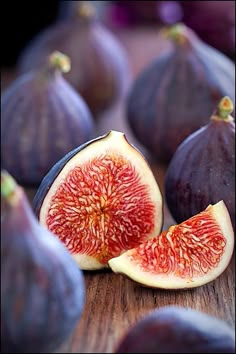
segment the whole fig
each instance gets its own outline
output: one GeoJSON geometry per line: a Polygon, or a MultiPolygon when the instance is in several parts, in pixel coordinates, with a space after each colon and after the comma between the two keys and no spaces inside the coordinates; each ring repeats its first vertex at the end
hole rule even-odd
{"type": "Polygon", "coordinates": [[[165,195],[167,205],[173,217],[178,223],[183,221],[202,210],[209,204],[213,204],[222,199],[225,203],[229,211],[232,223],[235,229],[235,123],[234,119],[231,115],[234,107],[230,98],[226,96],[220,100],[217,110],[208,119],[208,124],[202,127],[186,138],[178,148],[173,157],[168,167],[165,178],[165,195]]]}
{"type": "Polygon", "coordinates": [[[32,211],[24,191],[6,171],[1,171],[1,353],[47,353],[56,350],[67,339],[74,329],[80,318],[84,307],[85,295],[84,279],[82,273],[62,243],[50,232],[39,224],[32,211]]]}
{"type": "Polygon", "coordinates": [[[142,71],[135,80],[128,96],[126,107],[127,120],[136,138],[150,153],[156,159],[168,163],[179,144],[190,134],[203,125],[207,123],[209,115],[213,112],[219,99],[226,95],[234,97],[235,87],[234,71],[235,67],[233,62],[220,52],[201,41],[194,32],[182,24],[178,24],[169,28],[165,27],[162,31],[173,43],[171,50],[164,53],[142,71]]]}
{"type": "Polygon", "coordinates": [[[62,53],[56,51],[50,54],[45,65],[20,76],[2,93],[1,102],[1,150],[2,166],[12,174],[17,181],[23,185],[31,185],[38,186],[44,176],[55,163],[60,158],[72,149],[93,137],[94,133],[94,122],[90,112],[85,102],[67,81],[62,77],[62,72],[66,72],[70,70],[70,59],[62,53]]]}

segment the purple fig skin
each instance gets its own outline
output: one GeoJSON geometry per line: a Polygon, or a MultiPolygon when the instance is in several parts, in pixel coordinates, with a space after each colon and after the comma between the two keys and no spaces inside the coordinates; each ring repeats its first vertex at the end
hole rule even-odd
{"type": "Polygon", "coordinates": [[[38,34],[27,46],[22,52],[19,58],[18,65],[18,72],[23,73],[43,65],[47,57],[52,51],[57,50],[67,54],[71,58],[72,66],[71,71],[64,75],[68,81],[84,99],[95,118],[113,105],[121,96],[125,94],[130,80],[130,72],[128,58],[125,51],[122,46],[110,31],[103,26],[95,16],[83,18],[83,16],[74,14],[64,20],[58,21],[38,34]]]}
{"type": "Polygon", "coordinates": [[[235,1],[224,1],[226,2],[218,1],[181,1],[181,5],[183,6],[183,17],[182,19],[184,23],[195,31],[199,35],[202,40],[224,53],[235,60],[235,1]]]}
{"type": "Polygon", "coordinates": [[[171,50],[163,54],[147,67],[135,80],[130,90],[126,103],[126,115],[129,126],[137,139],[149,152],[154,158],[168,164],[180,143],[190,134],[208,122],[208,118],[212,113],[221,97],[226,96],[234,97],[235,87],[234,75],[235,65],[230,59],[218,51],[202,42],[189,28],[183,27],[182,33],[176,34],[175,44],[171,50]]]}
{"type": "Polygon", "coordinates": [[[32,71],[19,77],[16,81],[3,92],[1,99],[1,111],[2,115],[1,132],[1,149],[2,167],[9,171],[20,184],[26,186],[38,186],[44,176],[55,163],[63,156],[74,148],[90,139],[94,136],[95,128],[93,118],[85,102],[73,88],[63,77],[60,71],[56,69],[47,71],[44,67],[36,71],[32,71]]]}
{"type": "Polygon", "coordinates": [[[157,309],[145,316],[134,325],[124,336],[116,348],[115,353],[235,353],[235,334],[232,328],[224,321],[199,311],[189,308],[184,308],[171,305],[157,309]]]}
{"type": "Polygon", "coordinates": [[[165,178],[165,194],[167,206],[176,222],[180,223],[185,220],[198,213],[210,204],[214,204],[222,199],[225,203],[230,214],[232,224],[235,230],[235,123],[232,116],[226,120],[218,118],[217,116],[213,116],[209,123],[192,134],[188,138],[184,140],[175,153],[168,167],[165,178]]]}
{"type": "Polygon", "coordinates": [[[40,225],[34,215],[24,192],[20,186],[16,186],[10,195],[1,198],[1,352],[8,353],[37,353],[50,352],[58,348],[65,341],[75,328],[83,311],[85,300],[85,288],[83,276],[81,271],[61,242],[45,228],[40,225]]]}

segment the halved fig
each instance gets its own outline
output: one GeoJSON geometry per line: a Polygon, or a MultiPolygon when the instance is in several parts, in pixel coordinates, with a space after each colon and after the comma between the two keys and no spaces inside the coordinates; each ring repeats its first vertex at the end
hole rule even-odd
{"type": "Polygon", "coordinates": [[[213,205],[210,204],[206,209],[178,225],[171,226],[168,230],[153,238],[144,242],[136,248],[129,250],[118,257],[109,260],[109,265],[114,272],[123,274],[144,286],[155,288],[173,289],[198,287],[214,280],[225,270],[231,259],[234,247],[234,235],[229,213],[223,201],[222,200],[213,205]]]}
{"type": "Polygon", "coordinates": [[[64,243],[76,260],[82,270],[94,270],[108,267],[109,259],[119,256],[121,253],[137,246],[149,238],[153,237],[161,231],[163,220],[163,202],[159,187],[151,170],[143,155],[133,146],[128,141],[124,133],[115,131],[111,131],[104,135],[89,141],[69,153],[56,164],[44,178],[35,196],[33,204],[34,210],[40,222],[56,235],[64,243]]]}

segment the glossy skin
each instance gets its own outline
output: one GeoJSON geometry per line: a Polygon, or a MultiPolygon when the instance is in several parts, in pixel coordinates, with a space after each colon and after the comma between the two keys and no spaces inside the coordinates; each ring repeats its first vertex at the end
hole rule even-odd
{"type": "Polygon", "coordinates": [[[174,306],[167,306],[154,311],[144,317],[140,320],[127,332],[118,345],[115,351],[117,353],[235,353],[235,335],[233,329],[228,326],[225,322],[201,312],[188,308],[182,308],[174,306]]]}
{"type": "Polygon", "coordinates": [[[165,194],[168,207],[174,219],[179,223],[198,213],[208,205],[217,203],[221,198],[225,202],[231,217],[232,224],[235,229],[235,151],[234,147],[235,141],[235,123],[232,119],[225,121],[221,119],[216,119],[212,118],[208,124],[191,135],[180,145],[169,164],[165,179],[165,194]]]}

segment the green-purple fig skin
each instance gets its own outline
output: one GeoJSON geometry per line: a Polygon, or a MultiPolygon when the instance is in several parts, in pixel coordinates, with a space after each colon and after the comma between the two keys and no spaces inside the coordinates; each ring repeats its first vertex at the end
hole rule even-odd
{"type": "Polygon", "coordinates": [[[2,167],[11,173],[21,185],[38,187],[42,179],[52,166],[62,157],[70,151],[93,137],[95,128],[92,116],[86,104],[73,88],[65,80],[59,72],[58,75],[47,73],[45,78],[43,73],[30,72],[20,77],[2,94],[1,105],[2,118],[1,131],[1,151],[2,167]]]}
{"type": "Polygon", "coordinates": [[[17,206],[11,207],[2,202],[1,244],[1,347],[2,353],[36,353],[51,352],[56,349],[65,341],[75,328],[83,311],[85,299],[85,289],[83,276],[81,271],[61,242],[45,228],[39,224],[24,194],[17,206]]]}
{"type": "Polygon", "coordinates": [[[163,54],[159,57],[151,64],[137,77],[132,86],[126,102],[126,112],[127,120],[135,136],[141,144],[145,147],[154,158],[165,163],[169,162],[180,143],[190,134],[204,125],[208,123],[208,119],[214,110],[217,104],[222,97],[227,95],[234,99],[235,85],[235,66],[233,62],[223,54],[199,40],[191,35],[191,42],[185,45],[180,45],[176,44],[169,52],[163,54]]]}
{"type": "Polygon", "coordinates": [[[172,305],[155,310],[138,321],[123,337],[115,350],[115,353],[235,353],[235,334],[232,328],[224,321],[199,311],[189,308],[179,307],[172,305]]]}
{"type": "Polygon", "coordinates": [[[65,77],[84,99],[90,108],[90,109],[95,118],[102,112],[108,108],[116,101],[118,97],[126,92],[130,79],[130,73],[128,58],[123,48],[110,32],[106,29],[97,21],[91,21],[86,23],[76,18],[71,18],[64,21],[60,21],[52,25],[38,34],[27,46],[20,55],[19,61],[17,66],[20,73],[26,72],[42,65],[50,53],[56,49],[66,54],[70,57],[72,64],[71,70],[65,74],[65,77]]]}
{"type": "Polygon", "coordinates": [[[174,155],[168,167],[165,178],[165,194],[167,206],[176,222],[179,223],[202,211],[210,204],[214,204],[222,199],[225,203],[230,214],[233,227],[235,228],[235,125],[234,121],[229,122],[222,120],[211,120],[209,124],[196,131],[181,143],[174,155]]]}
{"type": "Polygon", "coordinates": [[[41,207],[46,196],[54,181],[57,177],[61,171],[68,162],[71,159],[77,154],[85,148],[96,141],[98,141],[106,137],[108,135],[106,134],[100,136],[90,140],[74,149],[68,153],[55,164],[45,176],[42,181],[38,188],[38,189],[34,197],[32,206],[35,214],[38,219],[40,213],[41,207]]]}

